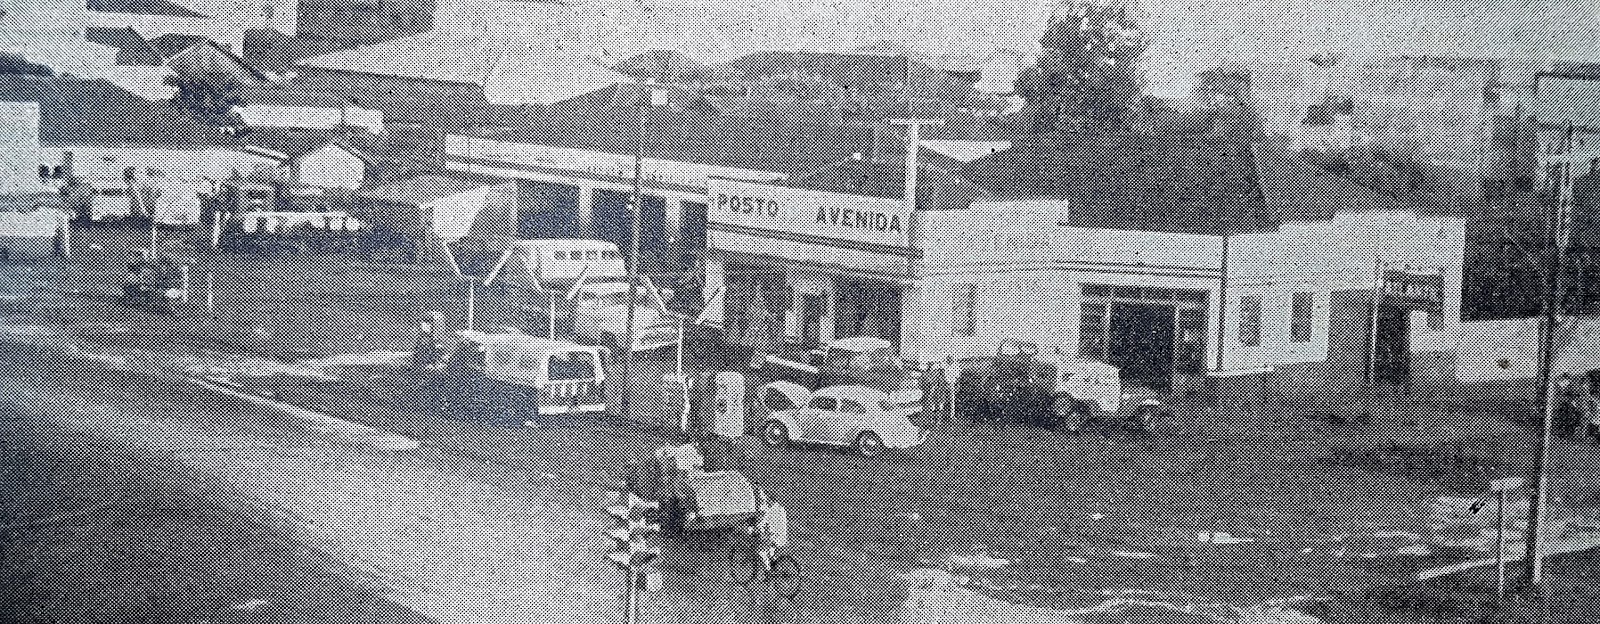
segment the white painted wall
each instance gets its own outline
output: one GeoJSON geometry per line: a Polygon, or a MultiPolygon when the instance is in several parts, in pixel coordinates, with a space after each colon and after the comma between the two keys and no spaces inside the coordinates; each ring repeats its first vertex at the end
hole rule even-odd
{"type": "Polygon", "coordinates": [[[1413,351],[1432,350],[1423,347],[1454,331],[1460,320],[1461,263],[1464,244],[1464,221],[1454,217],[1419,217],[1407,211],[1342,212],[1330,220],[1286,223],[1278,231],[1237,235],[1229,239],[1229,268],[1223,370],[1250,370],[1288,363],[1321,361],[1327,357],[1329,302],[1333,292],[1373,289],[1378,260],[1387,268],[1441,273],[1444,290],[1443,321],[1438,331],[1427,329],[1427,322],[1420,323],[1422,338],[1413,340],[1413,351]],[[1290,343],[1292,299],[1295,292],[1314,293],[1312,341],[1306,343],[1290,343]],[[1252,295],[1262,297],[1261,344],[1253,347],[1240,343],[1241,298],[1252,295]]]}
{"type": "Polygon", "coordinates": [[[43,190],[39,179],[40,149],[38,136],[39,122],[39,110],[37,102],[0,102],[0,194],[5,194],[43,190]]]}
{"type": "Polygon", "coordinates": [[[365,178],[366,162],[346,148],[330,143],[296,158],[294,166],[297,181],[303,184],[325,188],[340,188],[353,190],[360,187],[365,178]]]}
{"type": "Polygon", "coordinates": [[[133,166],[143,169],[153,168],[163,171],[169,177],[192,182],[205,182],[205,178],[220,180],[227,178],[236,170],[242,175],[247,174],[259,166],[275,166],[278,162],[269,158],[221,148],[177,149],[142,147],[117,147],[74,145],[49,145],[41,148],[40,164],[59,165],[68,151],[74,153],[74,167],[77,174],[98,188],[123,186],[123,169],[133,166]]]}

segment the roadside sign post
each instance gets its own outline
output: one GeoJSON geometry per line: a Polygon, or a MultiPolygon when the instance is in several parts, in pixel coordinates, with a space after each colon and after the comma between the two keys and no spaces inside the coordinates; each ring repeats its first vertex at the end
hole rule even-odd
{"type": "Polygon", "coordinates": [[[1505,535],[1506,529],[1505,510],[1508,492],[1521,488],[1524,484],[1524,479],[1520,477],[1511,477],[1491,481],[1491,490],[1496,493],[1497,497],[1496,575],[1497,600],[1503,601],[1506,593],[1506,548],[1505,535]]]}

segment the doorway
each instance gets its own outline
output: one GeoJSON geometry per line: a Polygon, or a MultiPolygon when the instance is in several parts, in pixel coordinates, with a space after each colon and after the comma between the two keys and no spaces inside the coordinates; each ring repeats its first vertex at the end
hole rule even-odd
{"type": "Polygon", "coordinates": [[[528,181],[518,181],[518,206],[517,229],[518,238],[525,239],[556,238],[575,238],[579,236],[578,206],[579,190],[577,186],[528,181]]]}
{"type": "Polygon", "coordinates": [[[821,344],[821,326],[827,311],[827,298],[824,293],[801,293],[801,337],[803,344],[810,345],[821,344]]]}
{"type": "Polygon", "coordinates": [[[1410,346],[1409,342],[1410,330],[1409,310],[1401,307],[1385,306],[1377,320],[1374,360],[1374,377],[1375,381],[1404,385],[1410,381],[1410,346]]]}
{"type": "Polygon", "coordinates": [[[1169,305],[1135,304],[1116,304],[1112,310],[1108,339],[1108,363],[1120,369],[1123,384],[1136,383],[1164,393],[1170,390],[1172,377],[1175,342],[1174,322],[1175,308],[1169,305]]]}

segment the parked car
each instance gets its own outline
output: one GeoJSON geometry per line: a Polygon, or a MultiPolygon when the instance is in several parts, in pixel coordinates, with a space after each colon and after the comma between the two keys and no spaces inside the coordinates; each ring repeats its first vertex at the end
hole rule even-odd
{"type": "Polygon", "coordinates": [[[860,385],[832,386],[813,392],[791,382],[778,381],[764,385],[759,392],[760,400],[770,411],[762,427],[762,439],[768,445],[777,446],[798,442],[851,447],[863,457],[874,457],[889,449],[915,448],[927,439],[926,431],[914,424],[886,393],[860,385]]]}
{"type": "Polygon", "coordinates": [[[446,359],[440,372],[429,383],[427,393],[439,410],[456,415],[479,415],[506,421],[533,424],[539,416],[606,411],[604,362],[608,355],[605,349],[516,333],[491,333],[465,331],[459,333],[459,343],[446,359]]]}
{"type": "Polygon", "coordinates": [[[892,405],[891,412],[909,417],[922,411],[921,369],[899,357],[892,342],[877,337],[853,337],[834,340],[805,354],[806,362],[781,357],[757,355],[751,365],[764,373],[759,377],[769,381],[788,381],[812,390],[843,385],[860,385],[887,394],[892,405]]]}
{"type": "MultiPolygon", "coordinates": [[[[629,288],[627,282],[599,282],[580,285],[573,300],[573,332],[578,339],[621,351],[628,327],[628,302],[629,288]]],[[[634,340],[630,351],[648,351],[676,345],[678,341],[676,324],[663,316],[657,309],[641,300],[634,304],[634,340]]],[[[640,299],[644,294],[643,289],[638,289],[640,299]]]]}
{"type": "Polygon", "coordinates": [[[1032,343],[1008,341],[991,357],[962,359],[956,394],[956,409],[974,421],[1013,422],[1029,423],[1074,432],[1093,426],[1116,426],[1148,432],[1172,417],[1161,395],[1146,387],[1133,384],[1123,385],[1117,368],[1099,361],[1067,355],[1059,349],[1043,353],[1032,343]]]}

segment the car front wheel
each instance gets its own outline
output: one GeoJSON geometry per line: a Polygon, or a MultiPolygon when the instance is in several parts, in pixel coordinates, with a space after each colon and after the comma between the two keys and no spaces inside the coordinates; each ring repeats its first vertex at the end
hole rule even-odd
{"type": "Polygon", "coordinates": [[[875,457],[881,454],[884,449],[884,445],[881,439],[875,432],[869,431],[864,431],[857,436],[854,442],[854,447],[858,454],[868,458],[875,457]]]}
{"type": "Polygon", "coordinates": [[[762,438],[764,443],[772,447],[776,447],[786,445],[789,441],[789,435],[786,427],[782,422],[775,420],[767,422],[763,429],[762,438]]]}

